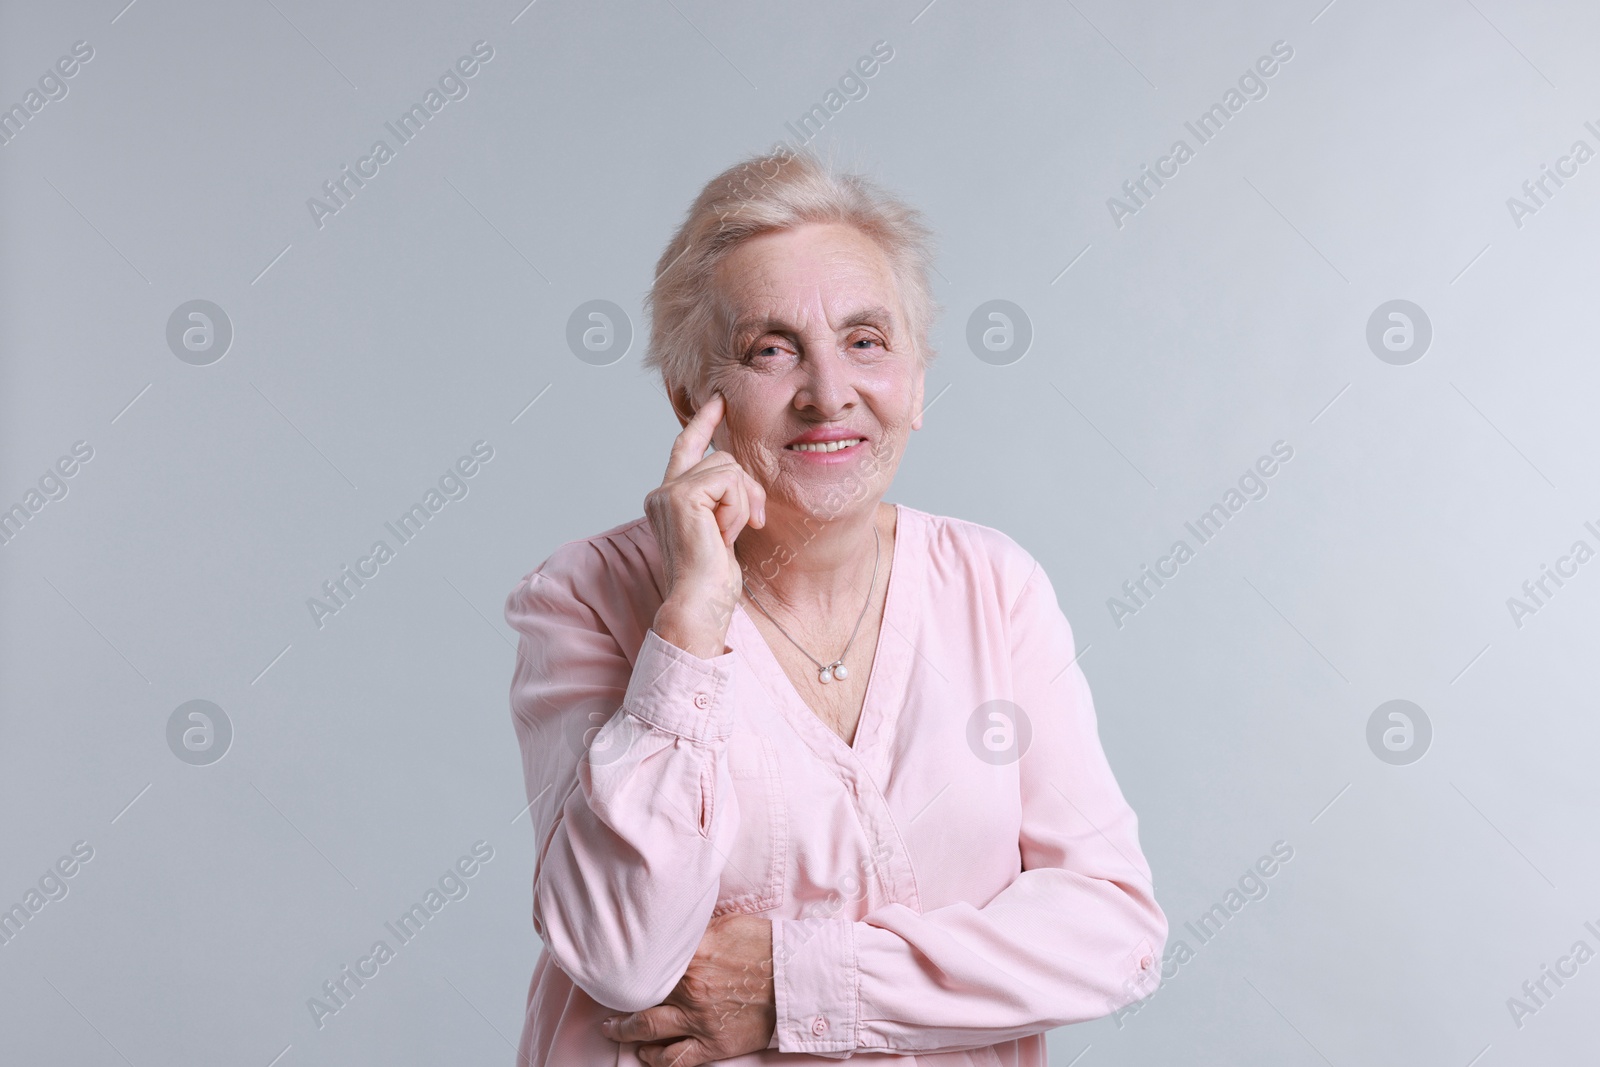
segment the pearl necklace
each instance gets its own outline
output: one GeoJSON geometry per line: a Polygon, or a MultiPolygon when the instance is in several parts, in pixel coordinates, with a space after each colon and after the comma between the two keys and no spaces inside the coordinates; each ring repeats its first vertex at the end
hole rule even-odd
{"type": "Polygon", "coordinates": [[[773,624],[787,638],[819,668],[818,682],[828,684],[835,678],[844,682],[849,676],[849,672],[842,659],[853,642],[871,600],[877,572],[882,539],[874,525],[875,546],[874,567],[868,595],[851,636],[839,658],[825,665],[813,656],[793,638],[761,604],[745,581],[741,579],[744,589],[756,606],[773,624]]]}

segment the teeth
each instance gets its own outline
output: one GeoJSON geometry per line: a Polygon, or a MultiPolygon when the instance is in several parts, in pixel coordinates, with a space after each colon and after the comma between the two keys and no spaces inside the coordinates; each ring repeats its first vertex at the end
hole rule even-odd
{"type": "Polygon", "coordinates": [[[792,450],[812,452],[834,452],[864,441],[862,438],[851,438],[837,441],[822,443],[806,443],[787,446],[792,450]]]}

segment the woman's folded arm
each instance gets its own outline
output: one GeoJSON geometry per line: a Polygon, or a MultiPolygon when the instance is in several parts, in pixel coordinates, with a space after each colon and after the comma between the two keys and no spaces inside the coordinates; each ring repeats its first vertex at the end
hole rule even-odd
{"type": "Polygon", "coordinates": [[[1031,742],[1018,764],[1022,806],[1021,874],[981,907],[962,901],[919,913],[898,902],[877,908],[860,920],[821,918],[773,921],[778,1048],[841,1059],[858,1051],[931,1053],[983,1047],[1110,1014],[1155,990],[1168,922],[1154,899],[1149,868],[1138,844],[1136,816],[1123,797],[1102,750],[1087,682],[1076,663],[1072,634],[1043,569],[1036,565],[1011,610],[1014,699],[1031,723],[1031,742]]]}
{"type": "Polygon", "coordinates": [[[539,852],[533,889],[533,924],[555,963],[597,1002],[619,1011],[638,1011],[662,1002],[686,970],[714,909],[725,859],[738,827],[737,801],[727,767],[726,744],[731,729],[733,652],[702,660],[648,631],[632,665],[594,610],[579,599],[548,561],[514,589],[506,604],[506,619],[521,635],[510,697],[539,852]]]}

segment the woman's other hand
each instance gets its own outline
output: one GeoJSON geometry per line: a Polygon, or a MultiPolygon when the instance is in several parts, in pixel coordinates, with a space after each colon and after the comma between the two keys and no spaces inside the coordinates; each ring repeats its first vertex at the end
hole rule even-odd
{"type": "Polygon", "coordinates": [[[645,497],[645,510],[662,553],[667,586],[652,627],[663,639],[703,659],[722,655],[726,633],[742,584],[742,572],[732,545],[746,524],[761,529],[765,524],[763,487],[727,452],[704,453],[725,412],[725,399],[715,392],[675,438],[663,483],[645,497]]]}
{"type": "Polygon", "coordinates": [[[712,919],[682,979],[662,1004],[630,1015],[613,1016],[602,1023],[602,1033],[617,1042],[642,1042],[636,1054],[647,1067],[692,1067],[768,1048],[776,1022],[770,920],[732,913],[712,919]]]}

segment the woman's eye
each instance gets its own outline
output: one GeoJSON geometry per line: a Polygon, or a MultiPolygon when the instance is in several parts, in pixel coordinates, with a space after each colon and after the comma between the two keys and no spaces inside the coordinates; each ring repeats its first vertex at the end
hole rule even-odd
{"type": "Polygon", "coordinates": [[[877,339],[872,337],[863,337],[854,342],[856,344],[873,344],[881,346],[881,342],[877,339]]]}

